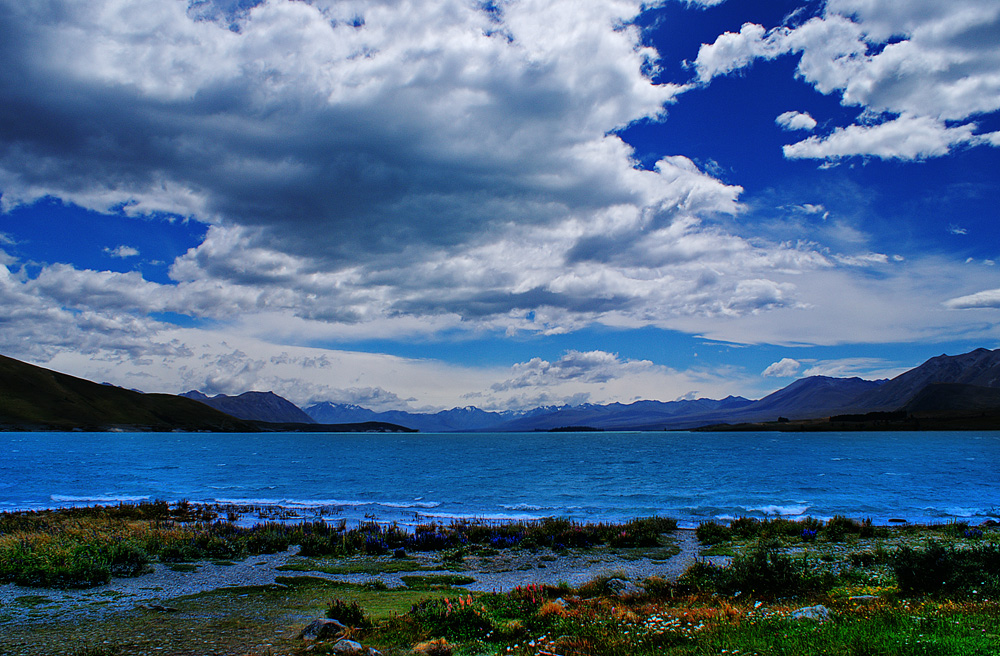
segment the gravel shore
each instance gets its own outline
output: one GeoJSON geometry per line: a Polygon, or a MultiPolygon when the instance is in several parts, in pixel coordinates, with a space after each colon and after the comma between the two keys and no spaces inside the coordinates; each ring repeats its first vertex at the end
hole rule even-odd
{"type": "MultiPolygon", "coordinates": [[[[57,618],[61,621],[75,621],[151,605],[169,607],[171,599],[207,591],[235,587],[271,585],[281,576],[306,575],[353,583],[363,583],[379,580],[391,588],[405,585],[401,577],[413,573],[393,574],[328,574],[320,572],[288,572],[277,569],[296,556],[297,546],[283,553],[251,557],[231,564],[199,563],[194,571],[178,571],[157,563],[153,572],[135,578],[115,579],[104,585],[84,590],[58,590],[21,587],[9,584],[0,586],[0,625],[57,618]]],[[[416,572],[422,575],[459,573],[473,577],[476,581],[463,587],[475,591],[501,591],[532,583],[577,586],[603,574],[613,574],[637,581],[652,576],[675,580],[698,559],[699,546],[693,530],[678,529],[671,535],[680,553],[664,559],[626,557],[604,551],[584,552],[556,555],[546,551],[506,550],[490,558],[471,556],[466,558],[460,568],[416,572]]],[[[415,554],[415,558],[426,567],[441,563],[434,554],[415,554]]]]}

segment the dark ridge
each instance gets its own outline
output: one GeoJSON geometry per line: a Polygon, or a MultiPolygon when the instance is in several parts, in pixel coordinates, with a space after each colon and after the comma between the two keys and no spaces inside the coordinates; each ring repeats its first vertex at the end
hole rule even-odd
{"type": "Polygon", "coordinates": [[[195,401],[168,394],[145,394],[113,386],[103,385],[0,356],[0,430],[63,430],[194,431],[255,432],[259,430],[256,425],[230,416],[195,401]]]}

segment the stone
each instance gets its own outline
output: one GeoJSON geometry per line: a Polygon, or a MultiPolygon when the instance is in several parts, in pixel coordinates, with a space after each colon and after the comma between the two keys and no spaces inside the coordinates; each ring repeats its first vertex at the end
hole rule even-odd
{"type": "Polygon", "coordinates": [[[346,631],[347,627],[340,622],[334,619],[317,619],[312,622],[306,627],[302,631],[299,635],[300,639],[309,641],[318,640],[332,640],[341,637],[346,631]]]}
{"type": "Polygon", "coordinates": [[[803,607],[792,612],[792,618],[796,620],[808,620],[820,622],[831,620],[831,614],[829,609],[822,605],[815,605],[817,606],[803,607]]]}
{"type": "Polygon", "coordinates": [[[379,651],[369,647],[365,647],[355,641],[344,638],[336,642],[331,648],[331,653],[343,656],[381,656],[379,651]]]}
{"type": "Polygon", "coordinates": [[[636,596],[644,592],[643,588],[632,582],[621,578],[612,578],[607,581],[605,586],[608,591],[620,597],[636,596]]]}

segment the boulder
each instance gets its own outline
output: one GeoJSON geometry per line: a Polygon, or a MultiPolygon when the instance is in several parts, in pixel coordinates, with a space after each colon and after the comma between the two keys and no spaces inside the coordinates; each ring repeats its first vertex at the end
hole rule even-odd
{"type": "Polygon", "coordinates": [[[612,578],[606,582],[605,587],[609,592],[620,597],[636,596],[644,592],[643,588],[636,584],[628,580],[619,578],[612,578]]]}
{"type": "Polygon", "coordinates": [[[340,622],[334,619],[317,619],[312,622],[299,633],[299,638],[307,641],[322,640],[333,640],[342,636],[348,628],[340,622]]]}
{"type": "Polygon", "coordinates": [[[815,605],[817,606],[803,607],[792,612],[792,618],[796,620],[808,620],[820,622],[831,620],[831,614],[829,609],[822,605],[815,605]]]}

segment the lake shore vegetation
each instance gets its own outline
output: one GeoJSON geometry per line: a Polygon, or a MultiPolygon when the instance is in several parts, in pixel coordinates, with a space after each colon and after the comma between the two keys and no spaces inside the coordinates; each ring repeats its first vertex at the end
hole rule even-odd
{"type": "MultiPolygon", "coordinates": [[[[658,550],[675,527],[672,521],[656,517],[618,524],[589,525],[560,520],[503,524],[466,522],[429,525],[410,531],[375,524],[352,527],[268,522],[245,528],[213,515],[217,510],[158,503],[0,515],[0,557],[8,583],[17,580],[17,568],[33,570],[32,586],[71,585],[70,563],[103,563],[111,576],[137,575],[151,563],[249,555],[294,544],[313,545],[304,557],[345,564],[375,557],[403,562],[402,551],[426,548],[450,557],[457,573],[408,575],[403,586],[337,582],[297,572],[270,585],[219,589],[171,600],[170,608],[145,608],[68,626],[44,623],[7,632],[18,645],[0,644],[3,654],[63,653],[78,656],[114,656],[133,653],[208,653],[267,656],[344,653],[347,641],[385,654],[558,656],[787,654],[984,656],[1000,652],[1000,527],[956,522],[933,526],[879,526],[838,516],[828,521],[742,518],[724,523],[704,523],[696,530],[703,556],[677,580],[654,577],[630,581],[614,572],[601,572],[582,585],[539,583],[491,592],[464,589],[477,572],[461,571],[462,553],[513,551],[559,555],[586,549],[658,550]],[[309,617],[335,619],[344,627],[323,639],[305,639],[300,635],[309,617]],[[116,555],[139,549],[145,557],[116,555]]],[[[72,586],[98,579],[91,572],[72,586]]]]}

